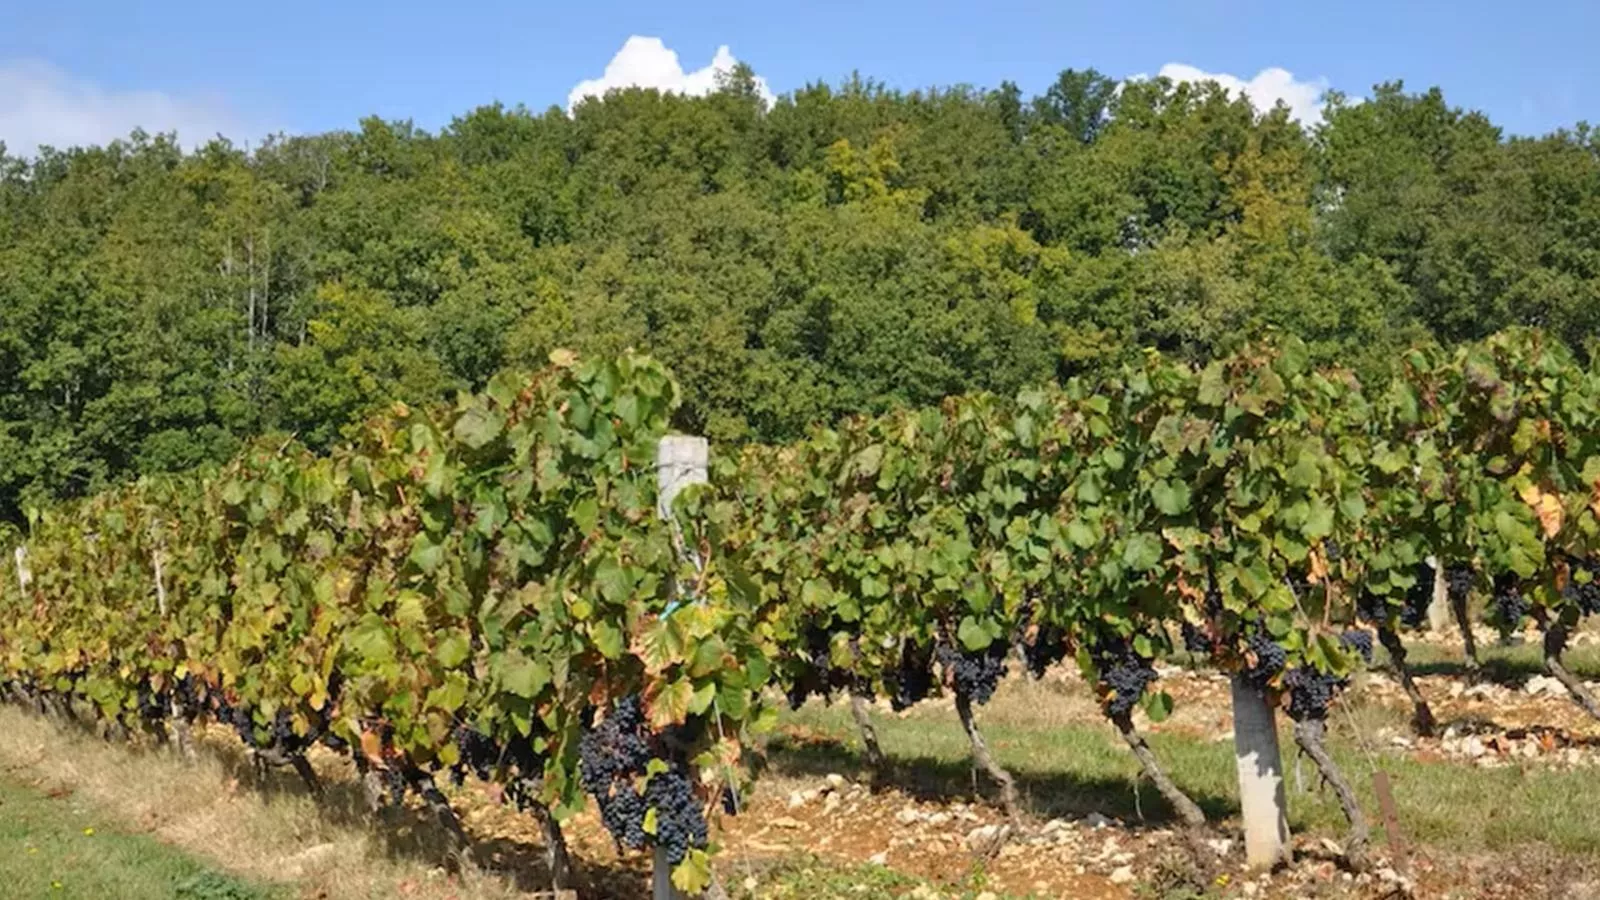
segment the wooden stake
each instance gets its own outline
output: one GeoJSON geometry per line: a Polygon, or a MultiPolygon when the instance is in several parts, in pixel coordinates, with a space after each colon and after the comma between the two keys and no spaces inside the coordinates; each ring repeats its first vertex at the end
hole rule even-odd
{"type": "Polygon", "coordinates": [[[1378,797],[1386,835],[1393,859],[1393,864],[1397,871],[1405,872],[1408,868],[1407,849],[1400,828],[1397,808],[1388,772],[1378,768],[1373,775],[1375,793],[1378,797]]]}

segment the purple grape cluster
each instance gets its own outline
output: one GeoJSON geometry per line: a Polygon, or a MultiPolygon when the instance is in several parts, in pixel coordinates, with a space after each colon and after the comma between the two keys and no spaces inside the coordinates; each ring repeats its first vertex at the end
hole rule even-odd
{"type": "Polygon", "coordinates": [[[1405,628],[1414,629],[1419,627],[1426,621],[1428,609],[1432,601],[1436,575],[1434,568],[1425,562],[1418,562],[1412,571],[1417,582],[1406,591],[1400,615],[1400,622],[1405,628]]]}
{"type": "Polygon", "coordinates": [[[1476,580],[1475,572],[1470,565],[1460,564],[1453,564],[1446,567],[1445,571],[1447,582],[1447,593],[1452,600],[1463,599],[1469,594],[1476,580]]]}
{"type": "Polygon", "coordinates": [[[953,680],[956,692],[981,705],[989,701],[1006,671],[1007,647],[1003,641],[993,641],[985,649],[975,652],[957,648],[949,643],[941,642],[935,649],[936,658],[953,680]]]}
{"type": "Polygon", "coordinates": [[[1326,718],[1328,709],[1336,692],[1344,686],[1347,680],[1322,672],[1311,666],[1303,665],[1291,669],[1284,678],[1284,686],[1288,691],[1290,700],[1288,714],[1297,721],[1326,718]]]}
{"type": "Polygon", "coordinates": [[[1564,599],[1576,603],[1583,614],[1590,615],[1600,611],[1600,566],[1586,560],[1569,557],[1569,565],[1572,573],[1563,591],[1564,599]],[[1581,572],[1589,579],[1581,583],[1577,577],[1581,572]]]}
{"type": "Polygon", "coordinates": [[[650,730],[638,695],[621,699],[597,725],[591,711],[579,745],[582,788],[596,800],[603,823],[620,848],[641,849],[649,842],[663,849],[673,866],[682,861],[691,848],[704,848],[708,839],[707,824],[695,794],[687,763],[671,754],[658,754],[658,741],[650,730]],[[655,811],[655,835],[648,834],[644,827],[649,811],[655,811]],[[665,761],[668,768],[646,776],[652,760],[665,761]],[[643,793],[638,789],[643,778],[643,793]]]}
{"type": "Polygon", "coordinates": [[[1067,651],[1065,630],[1052,625],[1042,625],[1035,630],[1031,640],[1024,641],[1022,645],[1023,657],[1029,673],[1036,679],[1041,677],[1048,668],[1066,657],[1067,651]]]}
{"type": "Polygon", "coordinates": [[[1157,675],[1151,663],[1136,652],[1126,638],[1103,638],[1091,652],[1101,688],[1107,714],[1113,717],[1125,715],[1141,700],[1148,685],[1156,679],[1157,675]]]}
{"type": "Polygon", "coordinates": [[[891,707],[898,712],[907,709],[925,699],[931,691],[934,682],[931,652],[911,641],[906,641],[902,644],[901,655],[897,669],[886,677],[890,691],[891,707]]]}
{"type": "Polygon", "coordinates": [[[1351,629],[1342,634],[1340,640],[1343,647],[1348,650],[1353,650],[1359,654],[1365,663],[1369,664],[1373,661],[1374,647],[1373,636],[1370,632],[1359,629],[1351,629]]]}
{"type": "Polygon", "coordinates": [[[501,748],[490,737],[475,729],[465,725],[457,725],[453,736],[458,752],[458,761],[449,769],[452,782],[458,787],[462,785],[468,772],[485,781],[491,780],[495,768],[502,762],[501,748]]]}
{"type": "Polygon", "coordinates": [[[1518,576],[1514,573],[1507,572],[1495,575],[1493,579],[1493,592],[1492,599],[1494,619],[1503,631],[1512,631],[1519,627],[1523,619],[1532,608],[1523,594],[1518,576]]]}
{"type": "Polygon", "coordinates": [[[1244,670],[1244,677],[1251,685],[1259,689],[1266,689],[1272,681],[1286,666],[1287,656],[1283,647],[1279,645],[1263,627],[1256,630],[1250,637],[1247,644],[1248,651],[1254,658],[1254,662],[1244,670]]]}
{"type": "Polygon", "coordinates": [[[801,634],[801,656],[796,665],[796,670],[785,691],[791,709],[797,710],[813,695],[831,699],[833,692],[853,687],[856,680],[850,673],[833,668],[831,657],[831,635],[825,627],[809,624],[801,634]]]}

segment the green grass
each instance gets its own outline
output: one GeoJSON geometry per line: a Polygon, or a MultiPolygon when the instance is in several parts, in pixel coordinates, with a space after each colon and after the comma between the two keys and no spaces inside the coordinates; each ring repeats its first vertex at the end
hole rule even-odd
{"type": "MultiPolygon", "coordinates": [[[[1532,766],[1483,769],[1447,762],[1421,762],[1354,739],[1358,731],[1370,734],[1377,725],[1404,722],[1394,712],[1356,705],[1351,714],[1337,713],[1331,724],[1330,746],[1337,762],[1359,793],[1378,840],[1382,840],[1371,776],[1380,767],[1391,774],[1402,829],[1407,839],[1465,851],[1542,844],[1564,853],[1600,856],[1600,781],[1593,772],[1556,770],[1532,766]]],[[[1141,812],[1151,822],[1169,822],[1171,814],[1151,784],[1140,781],[1138,765],[1109,725],[1048,714],[1049,690],[1043,686],[1007,685],[987,716],[980,708],[979,724],[997,758],[1013,772],[1030,812],[1040,817],[1081,816],[1095,811],[1136,823],[1141,812]]],[[[951,711],[919,708],[906,718],[875,715],[881,743],[891,760],[891,779],[912,793],[946,797],[970,796],[974,782],[965,737],[951,711]]],[[[1232,743],[1156,734],[1149,741],[1166,770],[1215,822],[1238,815],[1232,743]]],[[[777,742],[772,765],[799,775],[861,769],[860,740],[846,708],[812,703],[786,720],[830,735],[831,742],[777,742]]],[[[1317,791],[1317,773],[1308,758],[1300,764],[1306,790],[1296,789],[1295,747],[1286,721],[1281,736],[1292,828],[1337,838],[1346,827],[1332,791],[1317,791]]],[[[980,779],[980,790],[991,796],[990,786],[980,779]]]]}
{"type": "MultiPolygon", "coordinates": [[[[1515,685],[1544,673],[1542,647],[1538,639],[1533,638],[1506,645],[1491,643],[1478,645],[1478,656],[1488,678],[1499,683],[1515,685]]],[[[1431,642],[1407,641],[1408,662],[1418,674],[1465,675],[1464,652],[1459,642],[1440,644],[1431,642]]],[[[1600,645],[1586,644],[1569,648],[1562,657],[1567,668],[1583,679],[1600,678],[1600,645]]],[[[1379,648],[1379,664],[1387,664],[1387,655],[1379,648]]]]}
{"type": "Polygon", "coordinates": [[[68,898],[134,900],[260,900],[272,896],[266,891],[213,871],[184,854],[150,838],[117,831],[69,794],[58,799],[0,778],[0,895],[17,900],[37,898],[68,898]]]}
{"type": "MultiPolygon", "coordinates": [[[[931,884],[882,866],[868,865],[850,865],[815,857],[797,856],[776,864],[748,885],[732,884],[732,894],[738,900],[856,900],[866,898],[917,896],[916,891],[931,884]]],[[[927,892],[946,900],[970,900],[984,893],[997,900],[1009,900],[1016,895],[999,893],[983,887],[981,874],[976,874],[966,886],[937,885],[927,892]]]]}

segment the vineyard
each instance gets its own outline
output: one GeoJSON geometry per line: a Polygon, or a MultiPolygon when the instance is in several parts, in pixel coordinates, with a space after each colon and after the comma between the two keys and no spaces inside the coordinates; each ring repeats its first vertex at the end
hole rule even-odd
{"type": "Polygon", "coordinates": [[[471,862],[470,842],[438,779],[483,781],[541,830],[554,888],[574,883],[563,825],[591,804],[619,848],[648,851],[679,893],[726,893],[716,854],[745,808],[783,704],[798,709],[814,696],[842,702],[874,770],[889,770],[873,711],[949,702],[973,764],[997,790],[992,853],[1024,816],[1017,779],[992,752],[978,718],[1010,669],[1039,679],[1070,664],[1093,686],[1099,709],[1179,822],[1180,844],[1204,867],[1216,861],[1216,815],[1184,792],[1140,727],[1181,713],[1185,692],[1162,689],[1175,664],[1222,673],[1231,709],[1246,862],[1269,869],[1291,853],[1276,713],[1291,719],[1294,744],[1331,788],[1348,826],[1338,863],[1354,874],[1373,869],[1372,814],[1325,740],[1341,692],[1382,647],[1420,737],[1437,737],[1436,705],[1408,666],[1408,641],[1442,593],[1473,664],[1480,653],[1467,598],[1489,596],[1488,624],[1505,632],[1537,627],[1544,670],[1581,710],[1600,718],[1600,705],[1563,661],[1581,618],[1600,609],[1600,374],[1539,332],[1514,330],[1453,351],[1410,350],[1379,383],[1312,364],[1298,340],[1250,346],[1200,368],[1151,354],[1115,376],[850,420],[789,445],[713,450],[705,482],[662,493],[661,450],[681,394],[669,371],[643,356],[581,361],[560,351],[536,378],[502,377],[447,409],[391,408],[345,448],[320,456],[290,440],[258,444],[223,468],[140,482],[71,504],[29,511],[0,584],[0,679],[9,698],[26,709],[188,755],[198,726],[233,728],[260,766],[288,766],[320,790],[307,753],[319,746],[350,757],[375,806],[420,801],[471,862]]]}

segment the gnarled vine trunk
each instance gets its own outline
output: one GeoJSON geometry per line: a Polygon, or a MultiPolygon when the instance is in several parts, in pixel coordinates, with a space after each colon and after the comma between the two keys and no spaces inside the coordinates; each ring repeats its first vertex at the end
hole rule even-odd
{"type": "Polygon", "coordinates": [[[1205,827],[1206,820],[1203,812],[1195,802],[1176,785],[1164,771],[1146,741],[1133,725],[1131,713],[1125,712],[1108,716],[1141,765],[1144,773],[1155,785],[1163,797],[1173,808],[1185,825],[1192,830],[1205,827]]]}
{"type": "Polygon", "coordinates": [[[420,770],[412,770],[406,773],[407,780],[433,814],[437,823],[445,833],[449,842],[448,851],[448,864],[455,869],[472,864],[473,859],[470,839],[462,826],[459,818],[431,776],[420,770]]]}
{"type": "Polygon", "coordinates": [[[1453,615],[1462,636],[1466,667],[1475,680],[1480,675],[1482,667],[1470,621],[1467,604],[1468,598],[1465,593],[1450,595],[1450,602],[1453,615]]]}
{"type": "Polygon", "coordinates": [[[1324,741],[1326,722],[1322,719],[1307,718],[1295,722],[1294,733],[1297,744],[1314,762],[1323,780],[1332,786],[1351,829],[1345,847],[1346,860],[1351,869],[1360,872],[1367,868],[1366,848],[1370,834],[1369,827],[1353,790],[1327,751],[1324,741]]]}
{"type": "Polygon", "coordinates": [[[552,889],[558,892],[574,888],[574,870],[570,854],[560,825],[547,806],[536,802],[529,805],[534,817],[539,821],[545,842],[545,860],[550,873],[552,889]]]}
{"type": "Polygon", "coordinates": [[[1398,678],[1407,696],[1414,705],[1413,727],[1418,734],[1425,737],[1433,734],[1436,728],[1436,722],[1426,699],[1416,684],[1407,664],[1407,652],[1399,636],[1389,627],[1381,625],[1377,628],[1378,639],[1390,657],[1398,678]]]}
{"type": "Polygon", "coordinates": [[[872,773],[874,782],[881,780],[885,773],[885,758],[879,742],[875,727],[870,718],[870,711],[867,699],[861,695],[852,693],[850,704],[852,716],[861,734],[868,765],[872,773]]]}
{"type": "Polygon", "coordinates": [[[1000,787],[1002,808],[1009,817],[1014,819],[1020,817],[1020,806],[1013,776],[993,759],[973,717],[971,699],[958,689],[955,693],[955,707],[962,725],[969,739],[975,764],[986,772],[1000,787]]]}
{"type": "Polygon", "coordinates": [[[1567,690],[1577,704],[1592,717],[1600,720],[1600,705],[1581,680],[1567,669],[1561,659],[1569,637],[1566,627],[1559,622],[1552,623],[1541,621],[1544,631],[1543,647],[1545,668],[1549,674],[1557,679],[1567,690]]]}

